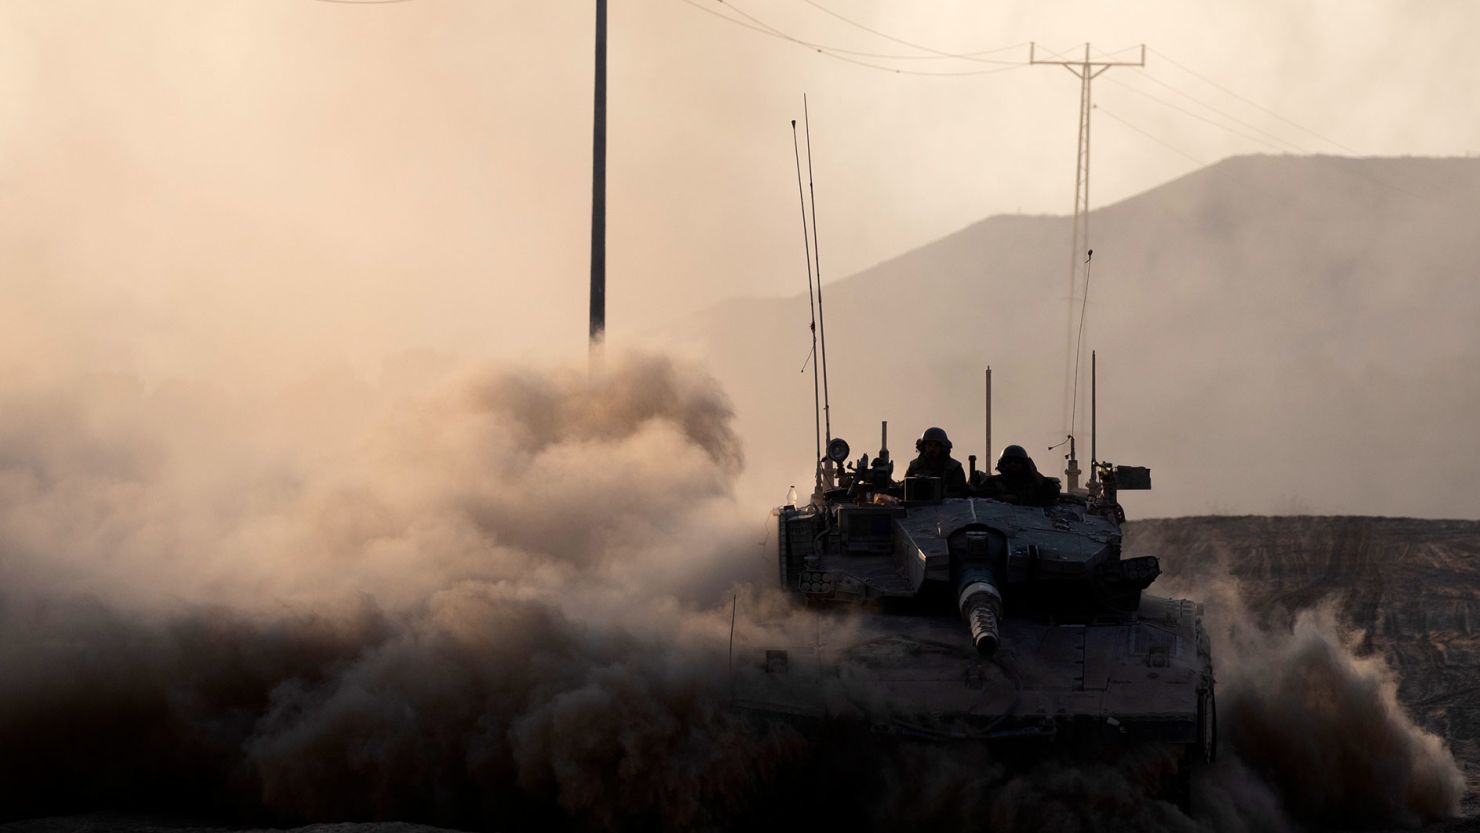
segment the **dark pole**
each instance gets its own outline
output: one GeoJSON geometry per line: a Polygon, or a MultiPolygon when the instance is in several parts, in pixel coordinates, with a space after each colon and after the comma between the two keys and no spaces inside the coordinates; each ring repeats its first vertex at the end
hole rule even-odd
{"type": "Polygon", "coordinates": [[[1091,436],[1092,470],[1097,462],[1097,447],[1096,443],[1097,433],[1097,367],[1096,352],[1092,350],[1091,387],[1091,436]]]}
{"type": "Polygon", "coordinates": [[[595,56],[592,213],[590,307],[590,346],[593,351],[600,346],[604,338],[605,322],[605,167],[606,145],[606,48],[607,0],[596,0],[596,39],[595,56]]]}

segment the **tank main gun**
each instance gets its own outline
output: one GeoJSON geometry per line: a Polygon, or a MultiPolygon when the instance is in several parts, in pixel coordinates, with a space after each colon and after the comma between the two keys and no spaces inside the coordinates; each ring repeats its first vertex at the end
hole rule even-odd
{"type": "Polygon", "coordinates": [[[980,655],[989,656],[995,652],[1000,644],[999,621],[1002,610],[1002,598],[994,565],[1002,545],[989,530],[968,528],[952,536],[950,543],[957,563],[956,597],[960,613],[969,626],[973,645],[980,655]]]}

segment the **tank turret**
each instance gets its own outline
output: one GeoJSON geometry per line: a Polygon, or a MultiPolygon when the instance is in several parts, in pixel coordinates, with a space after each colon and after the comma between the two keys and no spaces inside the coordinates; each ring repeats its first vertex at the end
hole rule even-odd
{"type": "MultiPolygon", "coordinates": [[[[977,651],[989,656],[1002,642],[998,621],[1004,614],[1066,622],[1102,622],[1133,617],[1142,592],[1161,572],[1156,558],[1122,559],[1116,466],[1102,464],[1098,473],[1103,486],[1100,496],[1063,495],[1050,505],[1025,505],[991,497],[943,498],[939,478],[912,476],[897,484],[889,477],[893,467],[884,449],[872,462],[866,454],[844,472],[840,486],[806,507],[782,509],[779,557],[784,585],[812,603],[857,603],[918,598],[949,589],[977,651]]],[[[1149,471],[1134,469],[1130,488],[1149,486],[1149,471]]]]}

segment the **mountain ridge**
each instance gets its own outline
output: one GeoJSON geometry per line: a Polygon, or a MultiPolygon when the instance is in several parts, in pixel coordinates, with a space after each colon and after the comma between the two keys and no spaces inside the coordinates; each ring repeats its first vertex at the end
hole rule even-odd
{"type": "MultiPolygon", "coordinates": [[[[1244,154],[1226,158],[1157,184],[1145,190],[1094,208],[1090,215],[1095,216],[1152,197],[1160,192],[1172,192],[1185,183],[1197,183],[1211,177],[1227,177],[1229,182],[1242,183],[1235,170],[1253,161],[1291,159],[1317,162],[1350,163],[1406,164],[1457,163],[1480,166],[1480,157],[1462,156],[1438,157],[1424,156],[1374,157],[1353,157],[1334,155],[1244,154]]],[[[1067,223],[1072,215],[1048,212],[1042,213],[1024,213],[1015,212],[988,215],[905,251],[827,282],[825,286],[830,287],[859,278],[909,258],[917,253],[980,229],[989,224],[1017,221],[1033,222],[1052,221],[1067,223]]],[[[703,316],[739,301],[800,301],[802,291],[784,295],[749,295],[728,297],[700,309],[693,315],[703,316]]],[[[1422,199],[1422,194],[1406,190],[1399,186],[1359,172],[1349,174],[1379,187],[1422,199]]],[[[1432,183],[1424,183],[1424,188],[1443,187],[1432,183]]],[[[670,322],[668,329],[677,326],[679,322],[670,322]]]]}
{"type": "MultiPolygon", "coordinates": [[[[1469,362],[1480,346],[1474,322],[1480,317],[1480,258],[1471,247],[1468,218],[1480,214],[1480,158],[1234,157],[1092,212],[1095,251],[1085,347],[1100,351],[1100,446],[1118,461],[1150,465],[1179,490],[1132,499],[1153,515],[1217,512],[1473,516],[1475,506],[1446,487],[1480,479],[1480,461],[1462,415],[1480,409],[1480,383],[1469,362]]],[[[1030,448],[1047,472],[1058,468],[1045,451],[1064,437],[1068,217],[997,215],[825,286],[834,432],[868,449],[882,418],[893,423],[895,438],[941,424],[955,436],[981,435],[981,369],[994,365],[994,446],[1016,441],[1030,448]]],[[[808,310],[799,295],[722,305],[675,325],[669,333],[695,346],[733,398],[760,495],[810,477],[810,380],[784,368],[801,366],[808,347],[808,310]]],[[[958,443],[958,458],[985,444],[974,438],[958,443]]],[[[1088,412],[1086,360],[1078,414],[1088,412]]]]}

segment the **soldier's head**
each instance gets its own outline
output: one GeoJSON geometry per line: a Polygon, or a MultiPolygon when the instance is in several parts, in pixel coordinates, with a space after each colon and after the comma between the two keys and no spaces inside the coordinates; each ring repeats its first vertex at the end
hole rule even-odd
{"type": "Polygon", "coordinates": [[[931,427],[926,430],[916,442],[916,451],[928,458],[935,459],[948,455],[952,447],[951,443],[945,431],[938,427],[931,427]]]}
{"type": "Polygon", "coordinates": [[[1024,448],[1018,445],[1010,445],[1005,447],[995,469],[1002,474],[1011,477],[1026,474],[1032,471],[1034,467],[1030,457],[1024,448]]]}

